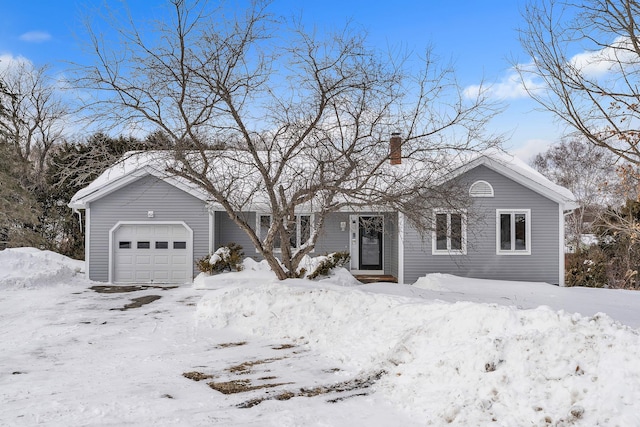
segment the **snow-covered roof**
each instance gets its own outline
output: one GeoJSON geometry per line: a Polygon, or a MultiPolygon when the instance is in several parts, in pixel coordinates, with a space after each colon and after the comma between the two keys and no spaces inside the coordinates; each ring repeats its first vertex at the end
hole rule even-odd
{"type": "Polygon", "coordinates": [[[106,170],[87,186],[77,192],[72,198],[68,206],[75,209],[84,209],[87,203],[98,199],[142,177],[151,175],[167,182],[202,200],[207,200],[207,195],[199,188],[183,179],[165,173],[167,162],[170,158],[168,153],[163,151],[145,151],[143,152],[128,152],[117,162],[106,170]]]}
{"type": "MultiPolygon", "coordinates": [[[[104,196],[144,176],[151,175],[163,180],[204,201],[209,200],[207,194],[200,188],[184,179],[172,175],[166,172],[167,166],[173,162],[170,152],[162,151],[147,151],[126,153],[121,160],[106,170],[96,179],[86,187],[77,192],[71,199],[69,206],[75,209],[83,209],[87,204],[104,196]]],[[[574,195],[567,189],[552,182],[537,171],[518,158],[502,151],[492,150],[474,155],[462,161],[459,166],[438,179],[446,181],[461,175],[478,166],[483,165],[531,189],[560,204],[564,210],[571,210],[577,207],[574,195]]],[[[420,162],[403,158],[403,163],[397,166],[387,165],[384,174],[395,175],[402,170],[401,175],[414,176],[423,173],[418,166],[420,162]]],[[[242,153],[234,152],[215,157],[219,168],[243,168],[242,153]]],[[[246,180],[255,184],[251,172],[247,171],[246,180]]],[[[298,166],[304,165],[305,159],[296,159],[298,166]]],[[[256,195],[256,204],[265,203],[256,195]]]]}

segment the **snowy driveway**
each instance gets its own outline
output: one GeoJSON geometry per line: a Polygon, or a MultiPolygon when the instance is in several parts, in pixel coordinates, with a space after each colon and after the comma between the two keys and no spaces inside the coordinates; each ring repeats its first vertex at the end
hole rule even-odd
{"type": "MultiPolygon", "coordinates": [[[[36,289],[1,290],[0,298],[0,425],[14,426],[149,425],[184,426],[211,425],[320,425],[324,421],[337,425],[350,423],[388,425],[405,417],[383,401],[373,397],[339,400],[358,391],[295,399],[289,402],[267,401],[249,409],[236,407],[250,400],[304,387],[311,389],[320,385],[345,381],[357,375],[342,371],[339,364],[309,350],[290,345],[285,340],[269,341],[224,329],[217,330],[205,325],[199,326],[195,316],[195,305],[204,293],[189,287],[165,290],[152,288],[128,293],[98,293],[83,286],[55,286],[36,289]],[[289,383],[281,386],[225,396],[207,386],[208,382],[246,381],[249,377],[255,385],[289,383]],[[156,295],[160,298],[138,308],[122,309],[133,300],[156,295]],[[198,382],[185,378],[183,373],[200,372],[214,378],[198,382]]],[[[417,425],[406,419],[405,425],[417,425]]]]}

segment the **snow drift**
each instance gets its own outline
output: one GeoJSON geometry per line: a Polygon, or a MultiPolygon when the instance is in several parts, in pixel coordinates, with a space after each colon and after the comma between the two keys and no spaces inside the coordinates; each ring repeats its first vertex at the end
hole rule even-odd
{"type": "Polygon", "coordinates": [[[635,405],[640,400],[640,365],[636,363],[640,340],[636,332],[602,315],[589,318],[543,308],[524,310],[504,306],[463,302],[453,304],[414,298],[359,291],[352,288],[314,284],[298,279],[290,282],[247,287],[235,286],[219,289],[206,295],[198,305],[198,318],[217,328],[233,328],[249,334],[275,339],[287,339],[332,357],[356,373],[383,369],[387,373],[374,387],[389,400],[429,424],[486,425],[493,423],[500,425],[640,425],[640,416],[635,405]]]}
{"type": "Polygon", "coordinates": [[[13,248],[0,251],[0,289],[15,288],[33,288],[63,284],[68,284],[78,276],[83,277],[84,261],[77,261],[51,251],[45,251],[34,248],[13,248]]]}

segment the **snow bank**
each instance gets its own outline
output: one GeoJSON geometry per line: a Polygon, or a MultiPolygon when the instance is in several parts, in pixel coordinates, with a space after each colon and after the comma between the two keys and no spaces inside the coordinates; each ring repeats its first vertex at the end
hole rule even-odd
{"type": "Polygon", "coordinates": [[[383,369],[388,373],[376,384],[377,393],[383,393],[388,400],[430,424],[473,425],[640,425],[640,413],[636,404],[640,399],[640,366],[637,362],[640,345],[638,333],[602,315],[589,318],[541,308],[526,310],[496,305],[461,302],[455,304],[369,292],[325,284],[309,284],[299,280],[255,286],[227,286],[207,294],[198,305],[198,319],[217,328],[229,327],[254,335],[306,345],[342,363],[344,368],[364,372],[383,369]]]}
{"type": "Polygon", "coordinates": [[[196,289],[217,289],[229,286],[248,286],[262,284],[272,282],[278,282],[276,275],[270,269],[266,261],[258,262],[250,258],[246,258],[243,262],[243,270],[239,272],[233,272],[210,275],[206,273],[201,273],[194,279],[193,286],[196,289]]]}
{"type": "Polygon", "coordinates": [[[0,289],[15,288],[32,288],[56,285],[70,282],[78,276],[83,277],[84,261],[74,260],[51,251],[44,251],[34,248],[12,248],[0,251],[0,289]]]}
{"type": "MultiPolygon", "coordinates": [[[[640,305],[640,292],[633,290],[589,288],[585,287],[562,287],[541,282],[527,282],[492,280],[461,277],[448,274],[433,273],[420,278],[411,286],[394,288],[402,295],[417,296],[427,299],[436,299],[451,302],[463,301],[515,306],[521,309],[529,309],[547,306],[555,310],[563,310],[570,313],[576,312],[586,316],[595,316],[601,313],[605,313],[612,318],[628,326],[640,329],[640,317],[637,312],[640,305]]],[[[376,284],[366,286],[373,291],[380,290],[376,284]]],[[[390,289],[381,289],[382,292],[389,293],[390,289]]]]}
{"type": "Polygon", "coordinates": [[[446,282],[451,281],[455,276],[439,273],[433,273],[419,278],[413,285],[414,286],[419,288],[424,289],[439,291],[445,291],[447,292],[451,290],[446,286],[446,282]]]}
{"type": "MultiPolygon", "coordinates": [[[[243,270],[239,272],[233,272],[211,275],[204,273],[199,274],[194,280],[193,287],[196,289],[218,289],[223,287],[236,286],[259,286],[265,283],[280,283],[275,274],[271,269],[265,260],[258,262],[250,258],[243,259],[243,270]]],[[[355,286],[361,284],[349,271],[343,268],[337,268],[332,270],[329,276],[319,280],[302,282],[308,284],[328,282],[334,285],[345,286],[355,286]]],[[[322,260],[327,258],[323,256],[313,258],[305,257],[299,266],[309,272],[313,271],[322,260]]]]}
{"type": "Polygon", "coordinates": [[[488,293],[491,295],[495,294],[503,296],[510,291],[519,295],[524,294],[529,294],[533,291],[538,292],[544,296],[551,290],[559,289],[557,285],[553,285],[543,282],[533,282],[498,280],[482,279],[463,277],[441,273],[430,273],[418,279],[412,286],[423,289],[446,292],[457,292],[464,291],[465,293],[471,290],[479,290],[484,294],[488,293]]]}

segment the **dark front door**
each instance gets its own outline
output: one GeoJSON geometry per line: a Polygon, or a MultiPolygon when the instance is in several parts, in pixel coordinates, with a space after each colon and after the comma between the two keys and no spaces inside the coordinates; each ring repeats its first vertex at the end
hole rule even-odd
{"type": "Polygon", "coordinates": [[[383,270],[382,260],[383,248],[382,244],[383,240],[383,216],[360,216],[359,221],[359,270],[383,270]]]}

